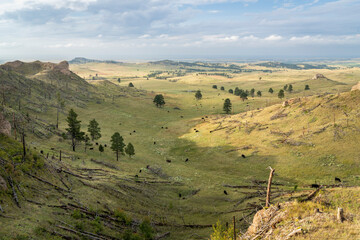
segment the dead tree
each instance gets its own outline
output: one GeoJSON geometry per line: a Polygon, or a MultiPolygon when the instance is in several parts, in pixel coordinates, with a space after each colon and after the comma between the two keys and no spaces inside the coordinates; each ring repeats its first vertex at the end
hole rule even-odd
{"type": "Polygon", "coordinates": [[[271,188],[272,181],[273,175],[275,171],[275,169],[272,169],[269,165],[270,173],[268,183],[267,191],[266,202],[266,207],[269,207],[270,206],[270,202],[271,188]]]}

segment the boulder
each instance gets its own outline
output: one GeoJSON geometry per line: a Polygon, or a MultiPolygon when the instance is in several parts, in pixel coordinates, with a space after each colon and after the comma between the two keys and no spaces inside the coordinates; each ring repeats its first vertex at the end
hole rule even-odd
{"type": "Polygon", "coordinates": [[[322,78],[327,78],[322,74],[316,74],[312,79],[314,80],[322,78]]]}

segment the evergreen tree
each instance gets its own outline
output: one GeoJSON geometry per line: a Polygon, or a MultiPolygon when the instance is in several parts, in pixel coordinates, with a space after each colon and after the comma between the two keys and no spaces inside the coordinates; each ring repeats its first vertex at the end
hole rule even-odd
{"type": "Polygon", "coordinates": [[[288,88],[288,84],[287,84],[282,88],[286,91],[288,88]]]}
{"type": "Polygon", "coordinates": [[[281,99],[285,97],[284,91],[285,90],[281,89],[278,94],[278,97],[281,99]]]}
{"type": "Polygon", "coordinates": [[[90,121],[88,127],[88,131],[90,134],[92,142],[93,141],[98,139],[102,136],[100,132],[101,130],[98,123],[95,119],[94,119],[90,121]]]}
{"type": "Polygon", "coordinates": [[[162,94],[157,94],[159,95],[156,95],[153,101],[157,107],[162,107],[165,103],[164,98],[162,94]]]}
{"type": "Polygon", "coordinates": [[[253,97],[254,99],[255,93],[255,89],[253,87],[250,92],[251,97],[253,97]]]}
{"type": "Polygon", "coordinates": [[[242,93],[241,91],[240,98],[244,101],[248,99],[248,95],[244,90],[242,93]]]}
{"type": "Polygon", "coordinates": [[[103,151],[104,153],[104,148],[102,144],[99,145],[99,149],[100,155],[103,151]]]}
{"type": "Polygon", "coordinates": [[[273,94],[274,90],[271,88],[270,87],[268,92],[272,94],[273,94]]]}
{"type": "Polygon", "coordinates": [[[195,98],[198,100],[202,99],[202,95],[200,90],[196,90],[198,91],[195,93],[195,98]]]}
{"type": "Polygon", "coordinates": [[[236,86],[234,93],[234,95],[239,96],[240,96],[240,95],[242,91],[243,90],[241,90],[237,87],[236,86]]]}
{"type": "Polygon", "coordinates": [[[71,137],[73,151],[75,151],[76,143],[76,141],[80,141],[84,139],[84,137],[85,133],[80,131],[81,125],[81,121],[77,120],[77,116],[78,116],[74,111],[73,109],[70,109],[68,116],[66,120],[68,124],[68,128],[66,128],[67,131],[71,137]]]}
{"type": "Polygon", "coordinates": [[[119,78],[117,80],[119,84],[121,81],[121,79],[119,78]]]}
{"type": "Polygon", "coordinates": [[[131,81],[128,86],[129,87],[134,87],[133,83],[131,81]]]}
{"type": "Polygon", "coordinates": [[[291,83],[288,87],[288,92],[292,93],[291,92],[293,91],[293,87],[291,83]]]}
{"type": "Polygon", "coordinates": [[[306,85],[305,88],[305,90],[310,90],[310,89],[309,85],[306,85]]]}
{"type": "Polygon", "coordinates": [[[213,85],[212,88],[217,89],[217,85],[213,85]]]}
{"type": "Polygon", "coordinates": [[[257,96],[260,97],[262,96],[262,92],[260,91],[261,90],[257,91],[257,96]]]}
{"type": "Polygon", "coordinates": [[[232,106],[231,102],[229,98],[228,98],[224,101],[223,110],[227,113],[225,114],[229,114],[231,112],[232,106]]]}
{"type": "Polygon", "coordinates": [[[124,142],[123,137],[117,132],[116,132],[112,135],[111,139],[111,143],[112,143],[111,148],[116,154],[116,158],[118,162],[119,156],[119,154],[123,154],[125,145],[124,142]]]}
{"type": "Polygon", "coordinates": [[[231,94],[233,94],[233,89],[229,89],[228,92],[231,94]]]}
{"type": "Polygon", "coordinates": [[[221,85],[221,90],[225,90],[226,89],[222,86],[221,85]]]}
{"type": "Polygon", "coordinates": [[[134,146],[130,143],[129,142],[125,149],[125,153],[131,157],[134,155],[135,155],[135,151],[134,146]]]}

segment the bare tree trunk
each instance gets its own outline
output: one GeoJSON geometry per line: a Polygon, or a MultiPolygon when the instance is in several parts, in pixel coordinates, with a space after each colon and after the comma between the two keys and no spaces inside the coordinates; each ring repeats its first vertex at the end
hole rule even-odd
{"type": "Polygon", "coordinates": [[[267,190],[266,203],[266,207],[269,207],[270,206],[270,202],[271,188],[272,181],[273,175],[275,171],[275,169],[272,169],[269,165],[270,170],[270,174],[269,177],[267,190]]]}
{"type": "Polygon", "coordinates": [[[72,146],[74,153],[75,151],[75,138],[73,136],[72,141],[72,146]]]}
{"type": "Polygon", "coordinates": [[[59,119],[59,108],[57,108],[57,118],[56,125],[56,129],[58,129],[59,119]]]}
{"type": "Polygon", "coordinates": [[[119,155],[117,150],[116,153],[116,157],[118,162],[118,155],[119,155]]]}
{"type": "Polygon", "coordinates": [[[236,225],[235,216],[233,216],[233,234],[234,238],[232,239],[236,240],[236,225]]]}
{"type": "Polygon", "coordinates": [[[23,131],[22,135],[22,139],[23,149],[23,158],[25,158],[26,154],[26,147],[25,138],[25,134],[23,131]]]}

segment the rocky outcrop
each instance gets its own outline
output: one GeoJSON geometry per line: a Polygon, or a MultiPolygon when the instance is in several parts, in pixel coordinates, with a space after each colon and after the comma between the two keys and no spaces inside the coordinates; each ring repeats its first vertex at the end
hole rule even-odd
{"type": "Polygon", "coordinates": [[[322,74],[316,74],[312,79],[314,80],[322,78],[327,78],[322,74]]]}
{"type": "Polygon", "coordinates": [[[353,86],[351,90],[351,91],[360,90],[360,81],[359,83],[353,86]]]}
{"type": "Polygon", "coordinates": [[[58,64],[54,63],[37,61],[28,63],[23,62],[19,61],[15,61],[13,62],[9,62],[2,65],[0,66],[6,70],[10,70],[21,73],[21,74],[30,75],[34,75],[40,72],[45,71],[56,71],[60,72],[65,75],[69,75],[72,73],[69,69],[69,64],[67,61],[63,61],[58,64]]]}
{"type": "Polygon", "coordinates": [[[0,112],[0,134],[4,134],[10,136],[11,134],[11,125],[4,117],[0,112]]]}

